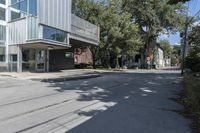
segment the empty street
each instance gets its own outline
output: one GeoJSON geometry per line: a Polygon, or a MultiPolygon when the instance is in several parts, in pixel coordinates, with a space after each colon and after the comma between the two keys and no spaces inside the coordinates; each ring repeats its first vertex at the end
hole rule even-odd
{"type": "Polygon", "coordinates": [[[177,112],[178,111],[183,110],[183,106],[171,99],[177,98],[182,89],[181,82],[180,71],[176,70],[128,70],[124,72],[112,72],[104,74],[100,77],[89,79],[72,81],[58,82],[44,82],[13,78],[9,77],[0,77],[0,82],[1,86],[0,91],[0,132],[3,133],[59,133],[191,133],[190,124],[192,123],[177,112]]]}

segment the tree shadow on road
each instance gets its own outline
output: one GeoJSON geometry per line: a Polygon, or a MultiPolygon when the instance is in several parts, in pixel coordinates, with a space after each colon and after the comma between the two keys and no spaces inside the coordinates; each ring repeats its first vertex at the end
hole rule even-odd
{"type": "Polygon", "coordinates": [[[174,112],[169,111],[172,110],[180,110],[184,108],[175,102],[168,98],[176,98],[181,89],[181,87],[178,81],[180,80],[180,75],[176,73],[165,73],[161,74],[155,73],[129,73],[121,72],[119,73],[111,73],[99,78],[84,80],[65,82],[59,82],[51,83],[50,87],[55,87],[59,93],[67,93],[69,90],[74,92],[79,95],[75,100],[81,103],[86,102],[98,101],[96,105],[91,107],[80,110],[74,113],[79,115],[83,120],[81,119],[82,122],[72,125],[64,125],[71,130],[66,133],[136,133],[176,133],[189,132],[187,125],[189,121],[186,121],[180,116],[174,112]]]}

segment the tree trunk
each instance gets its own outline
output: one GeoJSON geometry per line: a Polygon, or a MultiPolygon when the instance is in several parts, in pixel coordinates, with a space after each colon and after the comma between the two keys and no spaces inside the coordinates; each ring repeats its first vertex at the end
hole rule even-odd
{"type": "Polygon", "coordinates": [[[115,61],[116,65],[115,68],[117,69],[121,68],[119,66],[119,61],[117,56],[116,55],[115,61]]]}
{"type": "Polygon", "coordinates": [[[111,68],[110,61],[110,52],[108,50],[106,53],[106,64],[107,68],[111,69],[109,68],[111,68]]]}
{"type": "Polygon", "coordinates": [[[92,55],[92,63],[93,69],[96,69],[96,57],[93,53],[92,55]]]}
{"type": "Polygon", "coordinates": [[[97,47],[92,47],[91,45],[90,50],[92,54],[92,63],[93,69],[96,69],[96,59],[97,47]]]}

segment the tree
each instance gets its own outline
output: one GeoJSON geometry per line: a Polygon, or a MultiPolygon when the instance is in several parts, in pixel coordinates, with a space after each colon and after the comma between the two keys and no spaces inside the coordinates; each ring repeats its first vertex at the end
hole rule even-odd
{"type": "Polygon", "coordinates": [[[181,10],[185,10],[185,8],[182,3],[180,3],[172,5],[168,4],[168,0],[123,0],[123,10],[124,10],[132,14],[132,17],[134,21],[138,24],[142,35],[143,35],[143,39],[145,43],[143,50],[143,54],[144,58],[148,56],[150,53],[150,45],[160,34],[164,32],[173,33],[182,29],[184,22],[185,15],[178,12],[176,11],[181,10]]]}
{"type": "Polygon", "coordinates": [[[174,45],[172,49],[171,63],[171,65],[176,66],[174,65],[179,65],[181,61],[181,46],[179,45],[174,45]]]}
{"type": "MultiPolygon", "coordinates": [[[[97,4],[97,3],[91,0],[73,0],[72,3],[72,12],[76,15],[86,20],[99,26],[101,25],[100,20],[103,12],[105,8],[103,7],[103,3],[101,3],[97,4]]],[[[92,54],[93,64],[93,68],[96,68],[95,61],[96,63],[98,52],[99,54],[99,47],[94,46],[90,46],[90,50],[92,54]]]]}
{"type": "Polygon", "coordinates": [[[172,49],[168,40],[161,40],[160,43],[160,47],[163,49],[164,53],[164,58],[168,59],[171,58],[172,50],[172,49]]]}
{"type": "Polygon", "coordinates": [[[200,37],[199,39],[200,33],[200,26],[197,26],[193,27],[193,28],[191,32],[190,31],[189,40],[190,48],[189,53],[185,60],[184,65],[185,63],[186,68],[188,68],[195,72],[200,72],[200,37]]]}
{"type": "MultiPolygon", "coordinates": [[[[101,30],[100,39],[100,44],[98,48],[98,57],[105,58],[106,60],[106,64],[109,68],[110,66],[110,58],[109,58],[111,54],[115,56],[115,64],[116,68],[119,68],[119,64],[118,59],[123,55],[130,56],[132,53],[138,51],[142,43],[137,24],[132,23],[131,15],[130,13],[122,11],[121,8],[121,3],[117,0],[110,0],[106,3],[101,2],[99,3],[89,0],[75,0],[73,4],[75,14],[99,26],[101,30]]],[[[93,49],[97,49],[95,48],[93,47],[93,49]]]]}
{"type": "Polygon", "coordinates": [[[200,26],[197,26],[193,27],[191,32],[189,34],[189,42],[193,49],[197,49],[195,50],[200,51],[200,26]]]}

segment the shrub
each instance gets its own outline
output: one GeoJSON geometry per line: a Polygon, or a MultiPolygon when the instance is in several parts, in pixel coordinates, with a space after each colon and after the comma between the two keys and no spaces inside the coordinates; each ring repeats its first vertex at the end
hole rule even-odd
{"type": "Polygon", "coordinates": [[[196,115],[200,116],[200,79],[199,77],[195,77],[192,75],[186,75],[184,78],[184,82],[186,91],[186,95],[185,100],[184,100],[186,104],[190,110],[192,112],[196,115]]]}
{"type": "Polygon", "coordinates": [[[184,63],[186,68],[190,69],[194,72],[200,72],[200,50],[198,49],[192,49],[191,51],[190,49],[189,55],[186,57],[185,62],[186,63],[184,63]]]}

